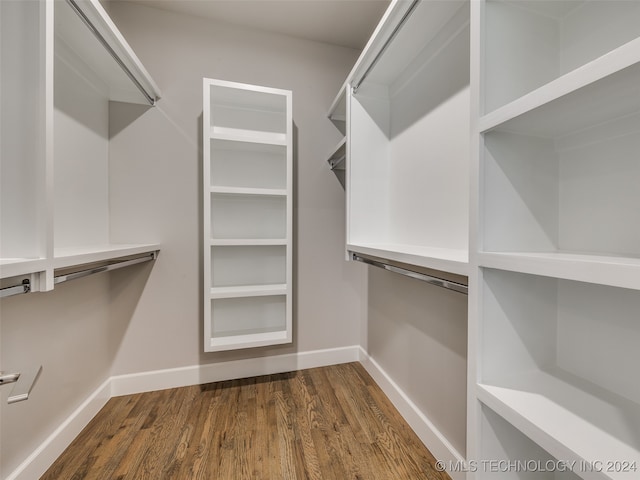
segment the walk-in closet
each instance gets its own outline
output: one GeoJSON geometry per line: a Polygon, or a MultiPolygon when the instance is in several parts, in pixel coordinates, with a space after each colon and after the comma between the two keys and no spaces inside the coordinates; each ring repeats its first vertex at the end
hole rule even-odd
{"type": "Polygon", "coordinates": [[[137,479],[514,480],[635,480],[640,477],[640,167],[640,0],[0,0],[0,480],[137,479]]]}

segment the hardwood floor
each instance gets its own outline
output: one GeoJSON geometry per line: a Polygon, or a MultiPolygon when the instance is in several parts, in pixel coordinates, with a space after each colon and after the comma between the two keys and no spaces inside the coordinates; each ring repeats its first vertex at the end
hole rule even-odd
{"type": "Polygon", "coordinates": [[[435,460],[360,364],[351,363],[287,373],[112,398],[43,476],[44,480],[104,479],[115,480],[133,479],[276,480],[306,479],[345,480],[449,480],[448,474],[435,471],[435,460]]]}

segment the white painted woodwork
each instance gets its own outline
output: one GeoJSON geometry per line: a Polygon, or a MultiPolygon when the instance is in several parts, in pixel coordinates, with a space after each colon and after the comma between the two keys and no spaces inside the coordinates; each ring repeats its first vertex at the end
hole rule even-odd
{"type": "Polygon", "coordinates": [[[420,2],[376,62],[375,56],[398,23],[408,3],[396,2],[362,56],[350,76],[350,86],[357,89],[348,91],[348,183],[348,250],[466,275],[468,262],[469,112],[469,3],[453,1],[449,2],[420,2]]]}
{"type": "Polygon", "coordinates": [[[34,2],[5,1],[0,3],[0,98],[1,102],[0,117],[0,278],[43,272],[48,268],[47,258],[50,254],[48,232],[50,222],[47,209],[50,193],[50,164],[46,152],[48,126],[47,121],[47,101],[50,69],[47,63],[47,36],[51,31],[45,20],[51,16],[46,13],[47,6],[34,2]]]}
{"type": "Polygon", "coordinates": [[[611,1],[557,0],[548,2],[489,0],[484,3],[483,39],[485,50],[482,68],[485,80],[483,87],[485,114],[534,90],[636,39],[640,34],[640,3],[633,1],[611,1]]]}
{"type": "Polygon", "coordinates": [[[203,165],[204,195],[204,351],[217,351],[270,345],[292,342],[292,147],[291,92],[287,91],[204,78],[203,84],[203,121],[204,143],[203,165]]]}
{"type": "MultiPolygon", "coordinates": [[[[640,390],[637,380],[640,297],[640,227],[638,182],[640,175],[640,3],[619,1],[556,1],[550,2],[487,0],[472,4],[472,127],[475,163],[472,220],[472,263],[470,307],[468,438],[470,459],[502,459],[509,462],[530,460],[576,462],[573,473],[543,472],[534,478],[636,479],[640,465],[640,390]]],[[[499,478],[525,480],[536,473],[511,470],[499,478]]],[[[468,476],[469,480],[492,478],[482,467],[468,476]]]]}
{"type": "MultiPolygon", "coordinates": [[[[157,250],[158,244],[112,245],[110,241],[109,138],[109,100],[148,103],[140,91],[66,1],[57,0],[50,2],[2,2],[2,171],[0,230],[0,278],[31,275],[33,290],[47,291],[53,288],[53,269],[72,266],[157,250]]],[[[80,0],[79,4],[110,46],[155,100],[159,97],[159,91],[140,62],[97,0],[80,0]]]]}

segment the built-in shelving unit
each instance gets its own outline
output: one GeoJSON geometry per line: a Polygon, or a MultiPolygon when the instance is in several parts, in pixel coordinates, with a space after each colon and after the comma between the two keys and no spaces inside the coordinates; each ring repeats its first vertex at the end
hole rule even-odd
{"type": "Polygon", "coordinates": [[[469,3],[465,1],[431,2],[397,2],[392,3],[350,75],[346,91],[347,117],[347,251],[463,275],[468,274],[469,125],[469,3]]]}
{"type": "Polygon", "coordinates": [[[203,157],[204,199],[204,350],[217,351],[270,345],[292,342],[292,112],[290,91],[204,78],[203,103],[204,153],[203,157]]]}
{"type": "MultiPolygon", "coordinates": [[[[473,38],[474,117],[477,166],[476,257],[471,285],[476,285],[470,310],[469,458],[486,458],[490,454],[511,462],[541,458],[574,465],[570,478],[599,479],[636,479],[640,473],[640,391],[635,368],[640,362],[637,345],[640,340],[640,228],[638,183],[640,176],[640,2],[579,1],[532,2],[485,0],[472,3],[472,20],[477,36],[473,38]]],[[[524,479],[531,473],[512,471],[507,478],[524,479]]],[[[472,472],[471,479],[489,478],[487,471],[472,472]]]]}
{"type": "Polygon", "coordinates": [[[158,250],[156,243],[117,245],[110,242],[109,179],[109,100],[154,105],[160,95],[157,87],[133,51],[97,0],[57,0],[50,2],[2,2],[2,46],[2,177],[0,263],[0,278],[29,276],[33,291],[47,291],[54,287],[54,269],[115,259],[158,250]]]}

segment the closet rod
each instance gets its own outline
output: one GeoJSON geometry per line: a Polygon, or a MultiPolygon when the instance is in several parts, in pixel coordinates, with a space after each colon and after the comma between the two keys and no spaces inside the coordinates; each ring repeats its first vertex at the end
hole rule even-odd
{"type": "Polygon", "coordinates": [[[366,70],[357,81],[352,84],[352,92],[356,93],[360,86],[371,72],[402,27],[416,8],[420,0],[413,0],[411,5],[408,10],[407,10],[398,24],[394,29],[389,37],[385,42],[372,61],[366,70]]]}
{"type": "Polygon", "coordinates": [[[154,251],[142,257],[135,258],[130,260],[125,260],[111,264],[88,269],[68,274],[55,276],[54,279],[54,284],[57,284],[76,279],[103,272],[110,271],[153,260],[157,258],[158,251],[154,251]]]}
{"type": "Polygon", "coordinates": [[[30,293],[30,281],[26,278],[21,284],[8,287],[0,289],[0,298],[2,298],[14,295],[21,294],[30,293]]]}
{"type": "Polygon", "coordinates": [[[345,161],[347,155],[343,155],[337,158],[329,159],[329,165],[331,170],[335,170],[341,164],[345,161]]]}
{"type": "Polygon", "coordinates": [[[378,267],[391,272],[396,273],[429,283],[430,284],[445,288],[464,294],[468,294],[468,286],[463,284],[447,280],[422,273],[416,272],[361,256],[355,253],[352,254],[352,259],[366,264],[378,267]]]}
{"type": "Polygon", "coordinates": [[[155,106],[157,99],[149,93],[147,91],[137,78],[125,64],[116,52],[112,48],[96,26],[91,21],[76,2],[75,0],[66,0],[70,6],[94,35],[100,43],[107,51],[144,96],[150,105],[155,106]]]}

